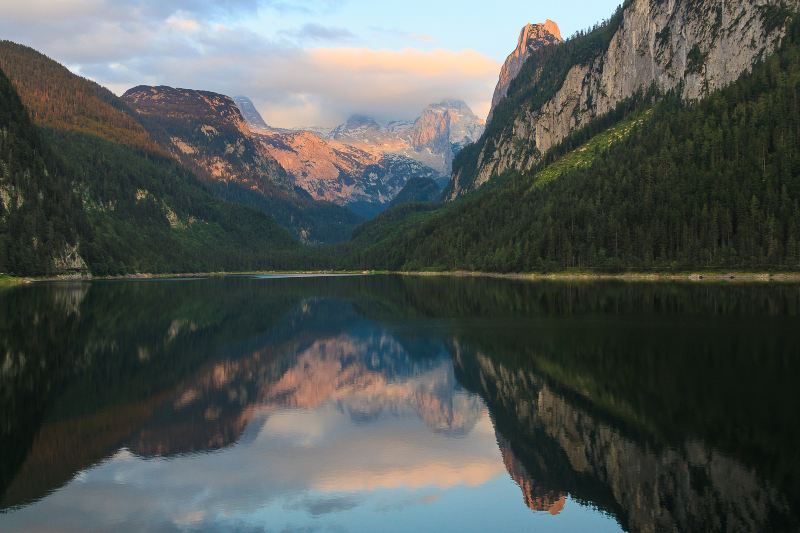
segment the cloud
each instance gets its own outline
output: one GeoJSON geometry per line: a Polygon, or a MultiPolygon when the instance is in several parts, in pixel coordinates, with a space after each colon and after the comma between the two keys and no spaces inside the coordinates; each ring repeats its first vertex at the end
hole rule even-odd
{"type": "Polygon", "coordinates": [[[310,23],[305,25],[298,30],[292,31],[284,31],[280,34],[296,39],[301,42],[310,41],[308,40],[317,41],[345,42],[353,40],[357,36],[345,28],[327,26],[310,23]]]}
{"type": "Polygon", "coordinates": [[[463,98],[478,115],[486,115],[500,64],[473,50],[378,50],[344,45],[357,37],[347,28],[308,23],[289,35],[280,33],[271,39],[245,26],[233,15],[261,10],[313,10],[317,14],[336,7],[338,0],[314,0],[307,2],[268,0],[229,0],[214,3],[185,0],[66,0],[53,4],[44,0],[29,0],[5,9],[0,24],[0,34],[41,51],[120,94],[128,88],[142,84],[160,84],[250,96],[270,125],[286,127],[337,125],[352,113],[370,114],[380,120],[414,119],[426,105],[444,98],[463,98]],[[333,43],[334,47],[321,47],[320,43],[333,43]]]}

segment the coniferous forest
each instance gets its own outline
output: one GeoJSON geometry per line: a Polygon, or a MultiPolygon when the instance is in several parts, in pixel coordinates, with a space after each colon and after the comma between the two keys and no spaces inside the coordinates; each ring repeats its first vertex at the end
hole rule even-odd
{"type": "Polygon", "coordinates": [[[613,115],[622,120],[634,116],[632,132],[606,149],[594,150],[590,163],[560,170],[554,180],[550,168],[588,137],[579,130],[529,174],[505,176],[440,210],[403,208],[404,213],[387,213],[361,230],[352,249],[357,264],[390,269],[462,269],[504,272],[575,269],[800,269],[800,24],[793,22],[780,49],[732,85],[698,102],[686,102],[673,92],[656,101],[645,95],[626,103],[613,115]]]}

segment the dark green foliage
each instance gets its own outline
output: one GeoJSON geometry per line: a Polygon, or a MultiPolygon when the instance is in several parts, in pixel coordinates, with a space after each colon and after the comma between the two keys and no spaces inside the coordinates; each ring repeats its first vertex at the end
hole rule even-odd
{"type": "Polygon", "coordinates": [[[703,71],[708,54],[701,51],[699,46],[696,43],[689,52],[687,56],[687,73],[699,74],[703,71]]]}
{"type": "Polygon", "coordinates": [[[794,22],[780,51],[729,87],[697,103],[686,103],[676,95],[667,96],[630,136],[597,156],[590,166],[569,171],[545,186],[533,187],[536,175],[510,176],[440,210],[371,229],[372,240],[364,240],[355,260],[377,267],[397,269],[425,268],[518,271],[581,268],[613,270],[625,268],[650,269],[710,268],[800,269],[800,24],[794,22]]]}
{"type": "Polygon", "coordinates": [[[421,178],[415,177],[409,179],[403,188],[391,202],[391,206],[397,206],[402,204],[415,203],[429,203],[439,201],[442,191],[438,184],[432,178],[421,178]]]}
{"type": "Polygon", "coordinates": [[[314,201],[305,190],[297,190],[295,196],[290,198],[285,195],[266,195],[233,182],[204,182],[205,187],[215,196],[229,202],[242,205],[270,215],[282,226],[291,232],[296,238],[305,239],[312,244],[327,243],[331,244],[344,242],[350,239],[352,231],[365,219],[348,209],[328,202],[314,201]]]}
{"type": "Polygon", "coordinates": [[[19,274],[48,274],[56,270],[54,259],[63,254],[66,248],[76,245],[79,233],[87,228],[86,220],[78,200],[60,162],[42,142],[38,130],[31,122],[26,111],[7,77],[0,70],[0,272],[19,274]]]}
{"type": "Polygon", "coordinates": [[[71,175],[78,179],[86,211],[92,228],[85,240],[82,250],[94,274],[118,274],[130,272],[173,272],[238,270],[276,268],[282,266],[286,253],[300,248],[289,235],[268,216],[249,209],[215,200],[190,173],[174,161],[157,156],[153,156],[91,136],[54,130],[46,130],[47,138],[51,145],[63,158],[71,175]]]}

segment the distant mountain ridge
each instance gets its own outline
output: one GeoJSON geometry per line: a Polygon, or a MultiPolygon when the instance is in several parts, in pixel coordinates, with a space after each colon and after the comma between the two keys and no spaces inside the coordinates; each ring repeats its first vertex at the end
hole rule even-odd
{"type": "MultiPolygon", "coordinates": [[[[121,98],[136,112],[154,138],[177,160],[198,173],[218,196],[231,201],[248,205],[273,216],[282,226],[288,229],[302,241],[309,243],[327,243],[348,240],[352,230],[361,220],[358,216],[336,205],[317,201],[303,190],[297,188],[292,177],[263,145],[232,98],[213,92],[167,87],[138,86],[127,91],[121,98]]],[[[247,112],[255,121],[260,118],[254,107],[247,112]]]]}
{"type": "Polygon", "coordinates": [[[429,106],[416,122],[396,121],[381,126],[374,118],[363,115],[353,115],[344,123],[328,132],[272,128],[267,125],[249,98],[241,96],[234,99],[241,108],[255,139],[291,176],[295,185],[317,200],[328,201],[347,208],[364,218],[372,218],[393,203],[395,198],[410,180],[431,180],[442,189],[449,179],[449,170],[445,171],[446,158],[481,134],[482,124],[463,102],[451,100],[429,106]]]}
{"type": "Polygon", "coordinates": [[[418,161],[445,174],[450,174],[453,158],[463,147],[478,140],[483,132],[485,122],[474,114],[467,104],[459,100],[444,100],[427,106],[415,121],[393,121],[383,125],[378,123],[374,118],[362,115],[352,115],[348,120],[331,131],[330,138],[353,145],[364,150],[400,154],[418,161]]]}

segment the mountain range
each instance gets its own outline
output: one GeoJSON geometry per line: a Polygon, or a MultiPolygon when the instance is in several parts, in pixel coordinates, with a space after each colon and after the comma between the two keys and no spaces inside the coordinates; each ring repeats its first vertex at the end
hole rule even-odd
{"type": "Polygon", "coordinates": [[[169,87],[137,86],[119,98],[31,49],[5,41],[0,47],[0,68],[5,76],[0,228],[0,270],[21,274],[72,272],[108,273],[251,268],[460,269],[502,271],[585,269],[800,269],[800,146],[798,0],[750,0],[724,4],[711,0],[627,0],[608,20],[564,40],[555,21],[525,25],[499,74],[486,124],[461,101],[447,100],[427,106],[415,120],[383,123],[359,114],[334,128],[282,129],[269,126],[248,97],[169,87]]]}
{"type": "Polygon", "coordinates": [[[369,116],[353,115],[344,123],[327,132],[321,129],[307,130],[291,130],[269,127],[248,97],[238,96],[235,100],[260,144],[293,178],[295,184],[316,199],[347,207],[365,218],[371,218],[389,206],[410,178],[433,180],[442,190],[448,182],[453,158],[463,147],[477,140],[483,132],[484,124],[463,101],[447,100],[428,106],[415,121],[396,121],[381,125],[369,116]]]}

